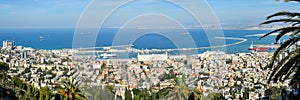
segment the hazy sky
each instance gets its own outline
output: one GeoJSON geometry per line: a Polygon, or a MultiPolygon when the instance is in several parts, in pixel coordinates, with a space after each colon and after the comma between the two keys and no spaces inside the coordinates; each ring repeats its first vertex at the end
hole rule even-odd
{"type": "MultiPolygon", "coordinates": [[[[85,10],[89,4],[90,0],[0,0],[0,28],[74,28],[79,20],[81,15],[85,10]]],[[[274,0],[207,0],[210,6],[213,10],[221,23],[222,26],[237,26],[242,27],[257,25],[264,20],[266,16],[276,12],[285,10],[292,11],[300,11],[300,3],[291,3],[277,2],[274,0]]],[[[197,25],[192,18],[188,13],[177,6],[165,2],[161,2],[158,0],[140,0],[130,4],[123,7],[110,17],[104,27],[118,27],[125,23],[119,23],[124,22],[130,18],[138,16],[143,12],[156,13],[167,13],[167,15],[175,18],[180,18],[179,22],[191,26],[197,26],[197,25]]],[[[98,9],[93,9],[94,14],[93,16],[101,15],[104,10],[109,10],[111,4],[120,1],[116,0],[97,0],[101,3],[106,5],[102,7],[98,7],[98,9]]],[[[150,20],[142,20],[146,23],[154,21],[150,20]]],[[[153,22],[162,22],[158,19],[153,22]]],[[[189,2],[188,1],[192,6],[193,2],[189,2]]],[[[197,7],[197,5],[193,5],[193,6],[197,7]]],[[[205,16],[205,13],[202,15],[205,16]]]]}

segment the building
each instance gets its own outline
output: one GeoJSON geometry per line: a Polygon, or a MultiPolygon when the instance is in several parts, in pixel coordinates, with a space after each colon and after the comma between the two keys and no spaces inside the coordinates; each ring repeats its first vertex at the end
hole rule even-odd
{"type": "Polygon", "coordinates": [[[116,90],[115,96],[115,100],[117,100],[117,96],[119,96],[123,99],[121,100],[125,100],[125,93],[127,89],[128,91],[128,86],[126,81],[124,80],[122,80],[120,84],[115,84],[115,92],[116,90]]]}
{"type": "Polygon", "coordinates": [[[164,60],[168,60],[168,53],[167,52],[163,54],[142,54],[138,53],[138,57],[137,55],[138,61],[157,61],[164,60]]]}
{"type": "Polygon", "coordinates": [[[2,48],[6,48],[7,47],[6,43],[7,45],[7,41],[3,41],[3,43],[2,48]]]}
{"type": "Polygon", "coordinates": [[[2,48],[5,49],[13,49],[14,45],[13,41],[3,41],[3,43],[2,48]]]}

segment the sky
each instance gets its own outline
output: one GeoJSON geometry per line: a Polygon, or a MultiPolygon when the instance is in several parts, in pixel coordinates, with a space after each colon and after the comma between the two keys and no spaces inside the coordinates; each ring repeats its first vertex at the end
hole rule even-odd
{"type": "MultiPolygon", "coordinates": [[[[164,24],[164,19],[168,18],[173,20],[188,27],[197,27],[199,25],[191,13],[179,6],[160,0],[138,0],[120,7],[116,10],[115,5],[125,0],[96,0],[93,2],[90,0],[0,0],[0,28],[75,28],[81,19],[83,14],[89,10],[92,14],[88,15],[94,18],[106,18],[106,20],[102,27],[119,27],[128,25],[133,27],[140,26],[143,24],[151,24],[160,25],[164,24]],[[104,15],[106,11],[115,10],[115,12],[108,17],[104,15]],[[100,5],[92,8],[91,5],[100,5]],[[161,18],[157,17],[161,15],[161,18]]],[[[255,26],[265,20],[266,16],[279,11],[300,11],[300,3],[293,2],[287,3],[282,1],[278,2],[274,0],[207,0],[209,8],[210,7],[220,23],[224,27],[242,27],[255,26]]],[[[207,11],[202,11],[201,16],[203,16],[202,21],[208,21],[212,20],[207,15],[207,11]]],[[[185,0],[187,5],[195,8],[200,6],[194,4],[194,0],[185,0]]],[[[211,24],[205,24],[208,26],[211,24]]]]}

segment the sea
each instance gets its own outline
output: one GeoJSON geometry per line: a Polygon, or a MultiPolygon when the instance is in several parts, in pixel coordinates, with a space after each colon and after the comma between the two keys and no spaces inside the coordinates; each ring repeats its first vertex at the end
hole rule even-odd
{"type": "MultiPolygon", "coordinates": [[[[14,41],[15,46],[19,46],[30,47],[36,49],[44,49],[48,50],[55,49],[71,49],[73,42],[73,38],[75,30],[74,28],[61,28],[53,29],[49,28],[45,29],[36,29],[32,28],[30,29],[20,28],[16,29],[10,28],[5,29],[0,29],[0,41],[6,41],[4,40],[14,41]]],[[[271,31],[269,30],[222,30],[224,34],[224,37],[242,38],[247,40],[238,44],[241,40],[226,39],[226,44],[235,44],[233,45],[226,46],[226,53],[244,53],[250,52],[248,49],[251,44],[272,44],[275,40],[275,36],[270,36],[259,40],[260,36],[249,36],[251,35],[260,34],[264,34],[271,31]]],[[[159,34],[151,34],[150,28],[146,30],[149,30],[149,34],[146,34],[135,40],[133,44],[127,44],[130,45],[134,45],[133,47],[137,49],[172,49],[177,48],[175,44],[171,40],[164,36],[159,34]]],[[[102,28],[97,37],[96,45],[94,46],[100,47],[111,46],[114,38],[119,30],[118,28],[102,28]]],[[[210,42],[207,37],[207,33],[202,29],[187,29],[188,33],[181,33],[186,35],[190,35],[197,47],[210,47],[210,42]]],[[[135,31],[136,32],[143,30],[144,33],[146,29],[131,29],[128,33],[135,31]]],[[[200,53],[211,50],[207,48],[199,51],[198,53],[200,53]]],[[[165,29],[165,31],[176,32],[176,29],[165,29]]],[[[118,38],[126,40],[128,38],[118,38]]],[[[287,36],[283,37],[287,39],[287,36]]],[[[1,42],[0,46],[2,46],[1,42]]]]}

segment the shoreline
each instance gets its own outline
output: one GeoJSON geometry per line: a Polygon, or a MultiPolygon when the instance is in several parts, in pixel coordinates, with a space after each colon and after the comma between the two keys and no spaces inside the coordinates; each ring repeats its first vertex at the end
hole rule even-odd
{"type": "MultiPolygon", "coordinates": [[[[158,50],[167,51],[173,49],[174,52],[176,50],[174,49],[179,49],[177,50],[184,49],[182,50],[189,49],[200,50],[207,49],[220,48],[224,47],[225,48],[229,46],[232,46],[240,44],[246,42],[247,40],[246,38],[230,37],[214,37],[217,39],[232,40],[238,40],[240,41],[228,44],[221,45],[215,46],[201,47],[193,48],[171,48],[161,49],[157,49],[153,48],[148,50],[158,50]]],[[[82,48],[68,48],[52,49],[45,49],[41,48],[25,47],[20,45],[18,46],[14,46],[14,48],[20,47],[29,49],[40,50],[69,50],[80,49],[84,49],[82,48]]],[[[100,48],[110,48],[115,46],[100,46],[100,48]]],[[[132,48],[137,50],[141,50],[143,49],[132,48]]],[[[207,50],[203,52],[209,51],[210,50],[207,50]]]]}

